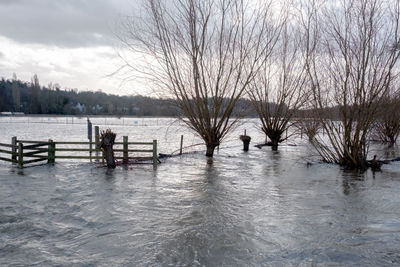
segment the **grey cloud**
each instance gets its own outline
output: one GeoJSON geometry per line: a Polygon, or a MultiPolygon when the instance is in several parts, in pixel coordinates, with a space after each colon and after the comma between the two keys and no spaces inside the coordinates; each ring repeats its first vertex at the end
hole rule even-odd
{"type": "Polygon", "coordinates": [[[4,52],[3,54],[0,50],[0,59],[3,58],[5,58],[4,52]]]}
{"type": "Polygon", "coordinates": [[[122,14],[129,14],[131,9],[135,8],[129,0],[25,0],[0,0],[0,34],[18,42],[27,43],[36,43],[66,47],[94,46],[111,44],[114,40],[113,31],[116,23],[122,14]]]}

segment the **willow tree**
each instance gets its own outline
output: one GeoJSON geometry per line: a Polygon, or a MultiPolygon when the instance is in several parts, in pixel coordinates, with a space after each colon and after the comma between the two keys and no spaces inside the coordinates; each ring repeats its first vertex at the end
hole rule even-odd
{"type": "Polygon", "coordinates": [[[305,42],[307,54],[307,69],[312,91],[312,103],[319,112],[319,116],[325,135],[318,134],[312,142],[325,161],[332,162],[351,167],[364,168],[366,164],[368,149],[368,137],[378,117],[379,105],[383,101],[398,70],[395,66],[398,62],[400,50],[399,27],[399,0],[341,0],[332,2],[328,0],[317,7],[316,1],[307,1],[309,9],[303,9],[303,23],[305,30],[305,42]],[[338,112],[337,118],[323,112],[330,108],[336,108],[338,112]]]}
{"type": "Polygon", "coordinates": [[[248,88],[249,96],[261,122],[261,129],[269,139],[273,150],[277,150],[279,144],[287,139],[291,135],[283,135],[287,131],[294,122],[292,119],[296,112],[303,106],[307,99],[307,92],[305,91],[306,79],[306,72],[304,66],[303,50],[300,45],[300,39],[294,18],[289,18],[284,20],[282,33],[272,54],[264,63],[254,79],[248,88]]]}
{"type": "Polygon", "coordinates": [[[153,86],[173,97],[183,114],[181,118],[185,124],[203,139],[207,147],[206,156],[213,156],[214,150],[233,127],[237,124],[239,117],[231,118],[235,105],[260,68],[268,58],[276,42],[279,33],[277,8],[272,5],[272,1],[230,0],[145,0],[145,10],[140,18],[135,17],[128,19],[124,22],[124,33],[120,38],[133,53],[135,60],[126,60],[127,66],[133,69],[137,77],[144,78],[153,86]]]}
{"type": "MultiPolygon", "coordinates": [[[[374,132],[381,142],[388,144],[390,147],[395,145],[400,134],[400,96],[399,92],[395,92],[391,91],[384,99],[381,103],[382,103],[379,108],[380,112],[379,113],[378,119],[374,126],[374,132]]],[[[397,90],[400,88],[396,88],[397,90]]]]}
{"type": "Polygon", "coordinates": [[[320,133],[321,128],[321,124],[319,119],[316,115],[316,111],[315,111],[311,108],[312,109],[307,109],[303,110],[297,114],[296,113],[296,117],[294,125],[300,133],[302,138],[304,132],[306,138],[307,136],[309,142],[313,142],[318,133],[320,133]]]}

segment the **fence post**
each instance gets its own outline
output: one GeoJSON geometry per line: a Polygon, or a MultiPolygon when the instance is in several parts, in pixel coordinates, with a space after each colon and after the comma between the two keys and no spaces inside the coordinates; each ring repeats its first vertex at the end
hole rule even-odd
{"type": "Polygon", "coordinates": [[[11,143],[13,147],[12,148],[12,154],[11,158],[12,160],[12,164],[14,164],[15,166],[17,159],[17,137],[13,136],[15,137],[12,137],[12,141],[11,143]]]}
{"type": "Polygon", "coordinates": [[[183,145],[183,135],[181,135],[180,147],[180,151],[179,155],[182,155],[183,145]]]}
{"type": "Polygon", "coordinates": [[[55,163],[56,153],[56,143],[52,141],[52,159],[53,163],[52,161],[53,165],[55,163]]]}
{"type": "Polygon", "coordinates": [[[55,162],[55,142],[54,144],[53,140],[50,139],[48,140],[50,144],[48,146],[48,163],[50,164],[54,164],[55,162]]]}
{"type": "Polygon", "coordinates": [[[128,163],[128,136],[123,136],[123,163],[126,164],[128,163]]]}
{"type": "MultiPolygon", "coordinates": [[[[96,157],[100,156],[99,155],[99,152],[98,151],[100,147],[99,138],[99,126],[95,126],[95,141],[96,155],[95,153],[96,157]]],[[[98,158],[96,158],[96,162],[100,161],[98,159],[98,158]]]]}
{"type": "Polygon", "coordinates": [[[88,132],[89,146],[89,153],[90,163],[92,160],[92,124],[88,117],[87,119],[88,132]]]}
{"type": "Polygon", "coordinates": [[[155,166],[158,162],[157,151],[157,140],[153,140],[153,163],[155,166]]]}
{"type": "Polygon", "coordinates": [[[52,160],[52,148],[51,144],[52,140],[50,139],[47,141],[49,142],[48,149],[48,163],[51,163],[52,162],[51,158],[52,160]]]}
{"type": "Polygon", "coordinates": [[[23,145],[20,141],[18,144],[18,168],[22,169],[24,164],[23,163],[23,145]]]}

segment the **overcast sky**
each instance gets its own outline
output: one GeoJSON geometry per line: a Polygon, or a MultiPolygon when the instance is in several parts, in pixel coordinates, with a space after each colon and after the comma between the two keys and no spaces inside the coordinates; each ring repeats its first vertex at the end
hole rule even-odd
{"type": "Polygon", "coordinates": [[[117,55],[118,42],[115,37],[118,21],[124,16],[132,14],[138,5],[138,1],[124,0],[0,0],[0,77],[11,78],[14,72],[20,80],[28,81],[36,72],[42,85],[46,85],[50,82],[58,83],[64,88],[76,88],[80,90],[101,90],[108,93],[125,94],[145,93],[140,86],[134,82],[121,84],[121,80],[116,77],[108,77],[122,64],[117,55]]]}

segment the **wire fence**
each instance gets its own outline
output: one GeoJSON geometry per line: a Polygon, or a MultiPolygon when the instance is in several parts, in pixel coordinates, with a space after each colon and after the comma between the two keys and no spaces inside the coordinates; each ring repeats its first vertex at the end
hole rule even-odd
{"type": "Polygon", "coordinates": [[[0,116],[0,123],[19,123],[28,124],[32,123],[49,124],[87,124],[87,120],[89,117],[93,124],[100,125],[105,125],[132,126],[167,126],[171,124],[182,125],[184,124],[182,122],[173,118],[161,118],[141,117],[143,118],[135,117],[105,117],[89,116],[85,117],[65,116],[38,116],[0,116]]]}

